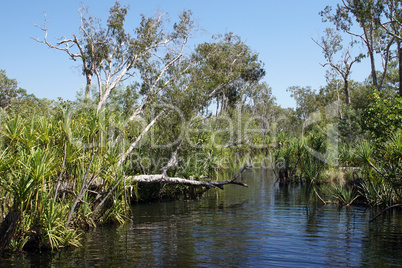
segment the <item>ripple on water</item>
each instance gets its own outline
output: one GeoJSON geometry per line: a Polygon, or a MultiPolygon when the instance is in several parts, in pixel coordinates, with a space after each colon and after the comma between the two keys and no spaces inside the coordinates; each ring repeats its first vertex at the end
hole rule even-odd
{"type": "Polygon", "coordinates": [[[297,267],[396,266],[402,263],[400,251],[402,243],[402,222],[401,213],[382,218],[371,224],[367,224],[371,216],[370,210],[358,207],[339,207],[332,205],[323,206],[309,201],[301,187],[291,187],[282,190],[275,186],[272,176],[255,171],[244,174],[243,179],[250,187],[226,186],[224,191],[216,190],[209,191],[200,201],[180,201],[138,205],[133,206],[133,223],[118,227],[112,226],[95,229],[88,233],[83,242],[83,248],[62,251],[53,256],[32,254],[6,262],[0,260],[0,266],[9,266],[102,267],[168,267],[172,266],[187,267],[270,267],[297,267]]]}

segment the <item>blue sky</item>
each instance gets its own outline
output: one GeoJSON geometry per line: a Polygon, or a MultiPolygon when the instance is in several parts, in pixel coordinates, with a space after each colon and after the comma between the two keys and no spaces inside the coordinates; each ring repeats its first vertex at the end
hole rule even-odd
{"type": "MultiPolygon", "coordinates": [[[[185,9],[190,9],[199,26],[205,30],[199,32],[194,42],[208,41],[210,34],[223,34],[227,32],[233,32],[238,35],[255,51],[259,54],[259,58],[264,62],[267,74],[264,80],[271,86],[278,103],[283,107],[294,107],[294,103],[286,89],[291,86],[311,86],[314,90],[325,84],[325,69],[320,65],[324,60],[321,50],[310,38],[318,38],[329,24],[322,23],[318,14],[327,5],[335,6],[339,1],[331,0],[326,1],[320,0],[251,0],[247,1],[229,0],[178,1],[174,0],[121,0],[122,5],[127,3],[130,7],[127,20],[129,30],[137,27],[141,13],[150,16],[159,11],[168,12],[172,22],[176,21],[178,14],[185,9]]],[[[5,69],[8,77],[17,79],[19,86],[41,98],[55,99],[59,97],[66,99],[74,99],[78,90],[83,88],[85,80],[78,62],[71,61],[64,52],[52,50],[30,38],[43,38],[43,33],[33,25],[43,23],[42,14],[47,13],[49,33],[48,40],[55,43],[59,37],[78,34],[79,20],[78,9],[84,4],[89,7],[89,13],[106,21],[109,9],[114,4],[113,0],[40,0],[30,1],[15,0],[11,1],[2,1],[0,12],[1,37],[0,48],[0,69],[5,69]]],[[[370,72],[362,62],[353,69],[352,78],[361,82],[370,72]]]]}

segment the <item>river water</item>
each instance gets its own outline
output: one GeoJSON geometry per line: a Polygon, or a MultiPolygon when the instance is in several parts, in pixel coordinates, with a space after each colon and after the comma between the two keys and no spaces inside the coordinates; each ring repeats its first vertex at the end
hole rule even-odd
{"type": "Polygon", "coordinates": [[[372,223],[368,222],[377,212],[363,207],[339,207],[335,205],[325,205],[309,201],[303,187],[295,186],[280,189],[274,182],[273,175],[270,170],[255,169],[243,172],[242,180],[248,184],[248,188],[235,185],[227,185],[224,190],[211,190],[198,200],[187,200],[134,205],[133,210],[133,222],[119,227],[113,226],[98,228],[86,234],[82,248],[64,250],[55,254],[28,254],[15,256],[7,261],[0,261],[0,266],[15,267],[192,267],[359,267],[363,266],[376,267],[402,267],[402,220],[400,211],[391,212],[372,223]]]}

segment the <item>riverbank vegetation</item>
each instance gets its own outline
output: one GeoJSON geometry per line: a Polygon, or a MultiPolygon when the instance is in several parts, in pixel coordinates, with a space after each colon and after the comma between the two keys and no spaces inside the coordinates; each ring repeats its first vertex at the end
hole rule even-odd
{"type": "MultiPolygon", "coordinates": [[[[36,41],[67,54],[70,58],[81,62],[87,85],[74,101],[39,99],[19,87],[16,80],[8,78],[5,71],[0,72],[1,99],[0,118],[0,190],[1,204],[0,253],[9,250],[48,249],[55,250],[68,246],[79,246],[80,230],[108,223],[124,223],[130,219],[130,204],[164,198],[194,197],[212,187],[224,188],[227,184],[246,186],[239,178],[241,173],[252,166],[258,167],[270,162],[280,185],[286,187],[294,183],[306,184],[318,202],[348,205],[359,203],[367,205],[396,206],[401,203],[402,145],[402,94],[398,67],[399,53],[398,19],[392,25],[373,20],[373,6],[352,6],[367,11],[363,15],[354,9],[339,6],[337,11],[357,20],[362,30],[375,26],[374,36],[389,40],[385,50],[372,40],[376,50],[368,50],[367,55],[383,57],[388,65],[382,70],[375,69],[365,82],[350,81],[351,63],[358,64],[365,55],[351,56],[353,43],[343,46],[341,35],[334,30],[328,30],[320,41],[314,40],[323,50],[328,69],[327,85],[316,91],[308,87],[295,86],[288,89],[298,106],[294,109],[278,107],[269,86],[261,80],[265,75],[264,65],[258,58],[258,54],[232,33],[214,37],[211,41],[198,44],[191,50],[188,44],[195,29],[190,11],[183,12],[176,23],[170,25],[163,14],[148,18],[144,17],[132,36],[124,26],[127,9],[117,1],[110,11],[106,25],[98,24],[82,8],[80,33],[55,44],[48,43],[46,22],[37,28],[45,33],[45,38],[36,41]],[[225,169],[234,173],[231,179],[220,181],[214,180],[225,169]],[[138,80],[129,80],[136,75],[138,80]]],[[[346,21],[339,22],[328,7],[321,15],[347,34],[351,34],[346,21]]],[[[381,17],[386,17],[395,10],[390,1],[388,6],[384,4],[381,17]]]]}
{"type": "MultiPolygon", "coordinates": [[[[338,203],[344,205],[350,205],[355,202],[367,205],[376,205],[389,206],[401,203],[401,177],[402,160],[401,156],[402,134],[400,129],[401,103],[401,98],[395,95],[391,100],[374,91],[370,96],[368,107],[363,110],[350,110],[349,113],[360,114],[357,118],[347,118],[347,127],[354,125],[357,129],[354,133],[344,132],[342,119],[337,116],[328,120],[320,120],[312,125],[307,125],[301,136],[295,137],[284,136],[278,137],[280,146],[274,152],[276,161],[275,168],[277,175],[280,184],[303,183],[309,185],[318,201],[325,203],[338,203]]],[[[328,115],[319,114],[325,117],[328,115]]]]}

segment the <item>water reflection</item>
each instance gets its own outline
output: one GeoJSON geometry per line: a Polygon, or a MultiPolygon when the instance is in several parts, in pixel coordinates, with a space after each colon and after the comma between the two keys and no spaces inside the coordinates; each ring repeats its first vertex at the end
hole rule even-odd
{"type": "MultiPolygon", "coordinates": [[[[362,245],[362,255],[363,263],[368,263],[373,265],[373,267],[381,267],[385,266],[402,267],[402,217],[401,210],[390,210],[385,217],[378,218],[374,223],[368,226],[364,238],[364,242],[362,245]],[[377,257],[381,255],[381,259],[377,257]]],[[[379,210],[375,210],[370,214],[370,218],[379,212],[379,210]]]]}
{"type": "Polygon", "coordinates": [[[207,267],[218,266],[222,267],[275,266],[287,267],[370,266],[399,265],[402,261],[399,255],[402,236],[401,231],[402,221],[399,213],[395,213],[371,224],[367,223],[374,213],[362,207],[339,207],[330,205],[325,206],[307,200],[304,187],[290,187],[280,190],[274,183],[273,177],[269,170],[249,170],[243,178],[250,188],[228,185],[224,191],[212,190],[206,193],[201,200],[166,202],[133,206],[133,222],[124,226],[99,228],[89,233],[80,249],[63,251],[53,256],[42,256],[32,255],[0,264],[19,266],[27,264],[32,266],[93,267],[141,267],[145,266],[158,267],[207,267]]]}

